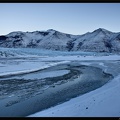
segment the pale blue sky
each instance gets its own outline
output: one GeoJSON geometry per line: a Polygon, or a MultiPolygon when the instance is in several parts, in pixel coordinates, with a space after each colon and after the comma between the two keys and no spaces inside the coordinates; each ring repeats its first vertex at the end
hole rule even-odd
{"type": "Polygon", "coordinates": [[[99,28],[104,28],[114,32],[120,32],[120,3],[0,3],[0,35],[8,34],[9,33],[13,31],[22,31],[27,32],[25,31],[30,31],[53,29],[66,33],[75,34],[75,35],[79,34],[83,34],[87,32],[91,32],[99,28]]]}

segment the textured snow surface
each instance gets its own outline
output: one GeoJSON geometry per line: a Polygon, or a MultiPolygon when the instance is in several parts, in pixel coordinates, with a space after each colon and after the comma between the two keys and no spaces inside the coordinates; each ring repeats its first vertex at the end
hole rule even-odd
{"type": "MultiPolygon", "coordinates": [[[[103,86],[95,90],[78,97],[72,99],[68,101],[53,107],[47,109],[36,113],[28,116],[29,117],[120,117],[120,79],[120,75],[118,75],[112,80],[103,86]]],[[[81,62],[81,64],[90,65],[89,60],[110,60],[110,61],[115,60],[120,60],[120,56],[116,55],[112,55],[114,56],[103,56],[99,57],[95,56],[85,56],[87,57],[81,56],[80,55],[79,60],[88,60],[88,62],[81,62]]],[[[74,60],[78,58],[76,57],[77,58],[71,56],[72,57],[69,57],[69,60],[74,60]]],[[[100,62],[99,65],[105,67],[106,67],[103,62],[100,62]]],[[[67,57],[61,57],[63,56],[57,58],[60,59],[68,59],[67,57]]]]}
{"type": "Polygon", "coordinates": [[[120,117],[120,82],[120,75],[119,75],[111,81],[100,88],[97,89],[93,91],[78,97],[71,99],[71,100],[61,104],[54,107],[52,107],[43,111],[35,113],[27,117],[120,117]]]}

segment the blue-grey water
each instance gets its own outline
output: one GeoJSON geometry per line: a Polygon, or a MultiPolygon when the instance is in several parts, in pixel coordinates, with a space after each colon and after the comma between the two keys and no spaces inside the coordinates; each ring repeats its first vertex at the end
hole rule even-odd
{"type": "Polygon", "coordinates": [[[77,96],[81,95],[96,89],[107,83],[107,82],[113,78],[114,77],[110,74],[106,73],[101,69],[97,67],[88,66],[82,65],[77,61],[59,65],[35,72],[28,74],[19,75],[0,78],[0,117],[18,117],[27,116],[36,112],[43,110],[61,103],[66,101],[77,96]],[[54,72],[54,75],[50,75],[53,74],[54,72]]]}

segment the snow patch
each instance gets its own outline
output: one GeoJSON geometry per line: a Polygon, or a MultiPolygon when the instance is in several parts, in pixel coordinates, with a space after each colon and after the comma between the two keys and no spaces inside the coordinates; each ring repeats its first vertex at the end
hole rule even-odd
{"type": "MultiPolygon", "coordinates": [[[[10,71],[9,72],[5,70],[4,72],[3,71],[2,72],[0,72],[0,77],[4,77],[4,76],[17,75],[17,74],[30,73],[30,72],[33,72],[53,66],[60,64],[68,63],[69,61],[62,61],[62,62],[50,63],[51,64],[45,65],[45,64],[43,65],[43,64],[40,65],[40,64],[36,64],[39,65],[41,67],[33,68],[33,66],[31,66],[31,68],[28,69],[17,70],[16,68],[17,68],[17,66],[16,67],[14,66],[15,67],[14,69],[14,71],[10,71]],[[15,69],[16,69],[16,70],[15,69]]],[[[26,65],[27,63],[24,64],[26,65]]],[[[8,68],[7,70],[10,69],[8,68]]],[[[30,63],[28,65],[30,65],[30,63]]]]}

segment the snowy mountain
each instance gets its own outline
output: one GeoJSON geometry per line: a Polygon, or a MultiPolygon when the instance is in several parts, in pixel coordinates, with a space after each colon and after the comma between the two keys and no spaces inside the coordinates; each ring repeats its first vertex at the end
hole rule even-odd
{"type": "Polygon", "coordinates": [[[116,52],[120,51],[120,46],[119,48],[120,42],[117,42],[116,37],[117,39],[119,34],[120,36],[120,33],[114,33],[104,29],[100,28],[90,33],[87,33],[81,36],[75,41],[75,44],[73,50],[91,51],[102,52],[112,52],[116,51],[116,52]]]}
{"type": "Polygon", "coordinates": [[[21,48],[38,48],[54,50],[67,51],[86,51],[105,52],[120,52],[120,32],[116,33],[111,32],[102,28],[100,28],[96,30],[95,31],[86,33],[87,34],[79,35],[73,35],[64,33],[51,29],[50,29],[46,31],[41,31],[27,32],[23,32],[19,31],[8,33],[10,34],[0,36],[0,47],[21,48]]]}

